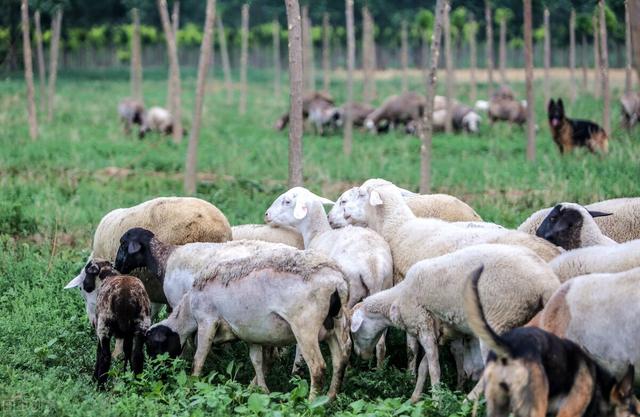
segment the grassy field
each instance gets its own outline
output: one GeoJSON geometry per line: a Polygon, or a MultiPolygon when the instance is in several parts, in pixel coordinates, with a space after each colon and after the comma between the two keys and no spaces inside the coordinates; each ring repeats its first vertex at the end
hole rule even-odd
{"type": "MultiPolygon", "coordinates": [[[[239,343],[215,348],[207,365],[208,375],[200,379],[188,376],[190,363],[158,361],[137,380],[114,365],[112,384],[107,392],[97,392],[91,379],[96,344],[78,293],[61,289],[78,271],[88,254],[93,228],[110,209],[132,205],[156,196],[181,195],[186,141],[177,146],[165,137],[149,136],[143,141],[122,135],[114,110],[119,99],[128,95],[128,78],[126,73],[67,73],[59,81],[55,122],[41,124],[41,137],[35,142],[28,140],[23,83],[18,75],[0,80],[0,322],[0,416],[57,415],[63,416],[152,415],[402,415],[469,416],[471,405],[461,402],[461,395],[444,388],[433,389],[414,407],[407,403],[413,384],[404,371],[402,335],[393,333],[388,351],[391,355],[383,371],[357,359],[352,360],[343,393],[333,404],[306,403],[307,381],[290,378],[291,353],[276,366],[267,381],[275,393],[266,396],[247,387],[252,375],[245,345],[239,343]]],[[[484,219],[513,228],[536,209],[562,201],[586,203],[607,198],[640,195],[640,129],[630,135],[617,129],[611,134],[610,153],[605,159],[581,151],[561,158],[552,142],[540,93],[535,105],[539,127],[536,162],[528,164],[524,157],[524,130],[503,124],[492,127],[485,123],[477,136],[437,134],[433,143],[433,191],[454,194],[472,205],[484,219]]],[[[200,181],[196,195],[221,207],[233,224],[260,222],[265,209],[287,185],[287,133],[272,130],[273,121],[287,108],[287,97],[274,97],[268,73],[254,73],[251,78],[248,116],[239,117],[236,103],[226,104],[219,80],[209,87],[199,152],[200,181]]],[[[415,138],[393,133],[378,137],[356,132],[353,156],[343,157],[340,135],[324,137],[305,135],[304,152],[305,185],[332,200],[349,187],[371,177],[382,177],[417,192],[419,169],[419,141],[415,138]]],[[[165,103],[166,86],[163,73],[145,73],[144,95],[147,105],[165,103]]],[[[583,94],[567,111],[572,116],[601,121],[601,102],[583,94]]],[[[183,108],[190,114],[193,105],[194,73],[185,73],[183,108]]],[[[399,88],[399,80],[387,80],[378,84],[379,101],[399,88]]],[[[455,381],[450,363],[445,360],[445,382],[455,381]]],[[[344,87],[334,82],[332,93],[342,102],[344,87]]],[[[460,85],[458,97],[464,100],[468,87],[460,85]]],[[[559,84],[554,91],[566,92],[566,87],[559,84]]],[[[612,118],[617,126],[618,108],[612,118]]],[[[522,84],[515,87],[522,96],[522,84]]],[[[416,78],[414,88],[422,89],[416,78]]]]}

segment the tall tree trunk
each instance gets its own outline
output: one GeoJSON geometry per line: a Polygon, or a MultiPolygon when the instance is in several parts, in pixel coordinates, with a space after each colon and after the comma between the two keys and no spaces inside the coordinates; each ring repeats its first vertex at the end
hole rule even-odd
{"type": "Polygon", "coordinates": [[[220,45],[220,49],[221,59],[223,70],[225,82],[227,104],[231,103],[233,96],[232,77],[229,56],[227,45],[226,35],[223,24],[220,14],[218,14],[216,20],[216,24],[218,33],[218,37],[220,45]]]}
{"type": "Polygon", "coordinates": [[[131,50],[131,94],[134,99],[142,101],[142,74],[141,51],[140,28],[139,12],[137,8],[132,8],[133,27],[131,45],[132,49],[131,50]]]}
{"type": "Polygon", "coordinates": [[[173,119],[173,139],[175,143],[181,143],[183,134],[181,111],[181,90],[180,71],[175,34],[171,26],[166,0],[157,0],[157,5],[161,19],[167,45],[168,56],[170,67],[170,76],[169,83],[172,84],[170,98],[172,105],[170,106],[173,119]]]}
{"type": "Polygon", "coordinates": [[[501,83],[505,85],[509,82],[507,81],[506,68],[506,64],[507,56],[506,47],[506,38],[507,28],[506,19],[503,18],[500,22],[500,26],[499,43],[500,41],[499,50],[499,56],[500,64],[499,62],[500,69],[501,83]]]}
{"type": "Polygon", "coordinates": [[[280,98],[281,94],[281,79],[280,40],[280,25],[277,19],[274,19],[272,26],[273,26],[273,31],[272,35],[273,39],[273,53],[274,75],[274,94],[276,98],[280,98]]]}
{"type": "Polygon", "coordinates": [[[197,151],[202,118],[203,107],[208,69],[212,53],[212,43],[215,15],[215,0],[207,0],[206,9],[206,13],[199,61],[195,104],[193,116],[193,123],[190,134],[186,158],[185,168],[184,189],[186,194],[195,194],[196,190],[197,164],[197,151]]]}
{"type": "Polygon", "coordinates": [[[248,47],[249,25],[249,4],[245,3],[242,7],[241,16],[242,14],[241,23],[241,61],[240,76],[241,92],[239,106],[239,114],[242,115],[246,114],[247,100],[247,78],[248,56],[248,47]]]}
{"type": "Polygon", "coordinates": [[[488,75],[488,96],[491,97],[493,93],[494,80],[493,77],[494,60],[493,59],[493,35],[492,18],[491,5],[490,0],[485,0],[485,13],[486,35],[486,64],[488,75]]]}
{"type": "Polygon", "coordinates": [[[599,75],[598,69],[600,61],[600,51],[598,21],[597,16],[593,16],[592,21],[593,32],[594,42],[594,94],[596,98],[600,98],[601,92],[601,81],[599,75]]]}
{"type": "Polygon", "coordinates": [[[610,122],[611,110],[611,100],[609,88],[608,61],[607,29],[606,27],[605,12],[605,0],[599,0],[599,15],[600,37],[600,42],[601,52],[600,57],[601,89],[604,97],[603,126],[604,130],[609,134],[611,133],[611,126],[610,122]]]}
{"type": "Polygon", "coordinates": [[[526,110],[527,114],[527,143],[526,154],[527,160],[531,161],[535,160],[536,152],[535,121],[533,83],[533,52],[532,29],[532,11],[531,0],[524,0],[524,27],[525,49],[525,69],[527,106],[526,110]]]}
{"type": "Polygon", "coordinates": [[[288,30],[289,77],[290,85],[289,160],[288,172],[289,171],[288,185],[290,188],[303,185],[302,152],[303,120],[302,110],[303,94],[303,66],[302,25],[298,0],[285,0],[287,16],[288,30]]]}
{"type": "Polygon", "coordinates": [[[575,9],[572,9],[570,16],[570,54],[569,58],[570,74],[570,93],[571,101],[574,102],[576,98],[576,83],[575,68],[576,64],[575,37],[575,24],[576,18],[575,9]]]}
{"type": "MultiPolygon", "coordinates": [[[[426,31],[421,32],[421,66],[424,83],[428,83],[428,71],[429,63],[428,59],[429,47],[429,40],[426,31]]],[[[428,88],[427,84],[424,84],[425,90],[428,88]]]]}
{"type": "Polygon", "coordinates": [[[351,155],[352,151],[353,129],[353,117],[351,109],[353,101],[353,79],[355,67],[355,39],[354,16],[354,0],[345,0],[345,7],[347,34],[347,75],[346,90],[345,122],[343,132],[343,151],[345,155],[351,155]]]}
{"type": "Polygon", "coordinates": [[[640,80],[640,0],[629,0],[628,4],[628,8],[630,17],[630,27],[631,43],[633,51],[633,55],[635,60],[635,68],[638,80],[640,80]]]}
{"type": "Polygon", "coordinates": [[[408,91],[408,57],[409,53],[408,50],[408,36],[407,21],[402,19],[401,26],[401,58],[402,74],[402,78],[401,91],[404,92],[408,91]]]}
{"type": "MultiPolygon", "coordinates": [[[[471,34],[469,39],[470,53],[470,84],[471,82],[470,99],[471,103],[475,103],[477,99],[477,81],[476,77],[477,59],[477,45],[476,32],[474,29],[471,34]]],[[[475,23],[473,20],[472,23],[475,27],[475,23]]]]}
{"type": "Polygon", "coordinates": [[[38,135],[37,118],[36,113],[34,91],[34,84],[32,59],[31,42],[29,26],[29,21],[28,0],[21,0],[21,7],[22,32],[23,42],[24,64],[26,87],[27,85],[27,105],[28,115],[29,133],[32,140],[36,139],[38,135]]]}
{"type": "Polygon", "coordinates": [[[550,58],[551,54],[550,47],[550,27],[549,18],[550,16],[548,8],[545,7],[544,12],[544,89],[545,105],[549,102],[550,96],[550,58]]]}
{"type": "Polygon", "coordinates": [[[48,97],[48,111],[47,118],[50,123],[53,119],[55,99],[55,92],[57,77],[58,61],[59,47],[62,19],[62,7],[58,7],[55,12],[52,22],[52,28],[51,32],[52,34],[50,46],[50,67],[49,74],[48,97]]]}
{"type": "Polygon", "coordinates": [[[587,52],[588,48],[587,39],[585,33],[582,36],[582,91],[586,91],[588,84],[588,63],[587,52]]]}
{"type": "Polygon", "coordinates": [[[329,92],[330,86],[331,71],[330,52],[330,26],[329,15],[326,11],[323,16],[323,22],[322,45],[322,55],[323,77],[323,89],[325,92],[329,92]]]}
{"type": "Polygon", "coordinates": [[[369,39],[369,52],[368,56],[370,61],[369,64],[371,76],[370,86],[371,90],[370,94],[371,94],[372,99],[375,99],[377,95],[377,90],[375,77],[377,66],[376,50],[375,35],[375,26],[373,18],[369,10],[368,9],[367,17],[368,15],[369,39]]]}
{"type": "Polygon", "coordinates": [[[36,10],[34,14],[35,32],[35,37],[37,53],[39,81],[39,104],[41,114],[44,114],[46,106],[46,71],[43,48],[41,24],[40,16],[41,18],[40,10],[36,10]]]}
{"type": "Polygon", "coordinates": [[[370,23],[370,15],[367,7],[365,5],[362,9],[362,53],[363,81],[363,100],[365,104],[370,104],[373,99],[372,88],[373,80],[371,62],[372,64],[371,57],[372,52],[371,47],[372,42],[370,38],[372,37],[370,23]]]}
{"type": "Polygon", "coordinates": [[[307,91],[315,91],[315,73],[314,62],[313,45],[311,21],[308,15],[308,6],[302,6],[303,42],[303,68],[306,79],[306,87],[307,91]]]}
{"type": "Polygon", "coordinates": [[[434,99],[436,87],[437,68],[438,64],[441,37],[445,11],[447,4],[447,0],[436,0],[435,21],[431,45],[430,66],[426,83],[426,104],[423,119],[423,126],[419,129],[421,142],[420,194],[426,194],[431,192],[431,157],[432,149],[433,117],[434,99]]]}
{"type": "Polygon", "coordinates": [[[453,133],[452,115],[453,109],[453,101],[455,97],[454,86],[455,82],[454,77],[453,59],[451,51],[451,41],[450,18],[450,5],[448,0],[446,2],[443,21],[444,31],[446,74],[447,76],[446,80],[447,108],[447,113],[445,121],[445,133],[453,133]]]}
{"type": "MultiPolygon", "coordinates": [[[[171,17],[170,19],[173,39],[176,46],[176,52],[178,48],[177,33],[179,29],[180,9],[180,0],[175,0],[173,4],[171,17]]],[[[170,113],[174,115],[174,110],[173,108],[174,104],[173,100],[174,94],[173,90],[174,86],[172,80],[174,80],[175,76],[173,72],[173,68],[170,64],[169,71],[169,78],[167,96],[167,107],[170,113]]],[[[179,61],[179,54],[178,59],[179,61]]]]}
{"type": "Polygon", "coordinates": [[[629,8],[629,0],[625,0],[625,53],[626,57],[625,74],[625,93],[631,93],[633,87],[632,72],[632,62],[633,56],[632,56],[631,33],[631,28],[629,8]]]}

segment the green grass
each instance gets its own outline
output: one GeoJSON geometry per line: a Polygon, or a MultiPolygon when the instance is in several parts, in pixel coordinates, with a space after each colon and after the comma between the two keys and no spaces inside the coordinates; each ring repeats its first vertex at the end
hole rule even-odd
{"type": "MultiPolygon", "coordinates": [[[[0,414],[16,416],[39,415],[228,415],[232,414],[277,415],[470,415],[470,407],[448,389],[436,389],[415,406],[406,404],[413,385],[403,368],[404,352],[401,333],[390,336],[388,365],[380,372],[354,357],[344,389],[335,404],[306,403],[307,380],[290,380],[291,352],[276,365],[267,381],[276,393],[266,396],[247,387],[253,374],[242,342],[215,348],[207,365],[208,373],[204,378],[187,377],[190,363],[164,361],[148,367],[139,380],[115,368],[109,391],[97,392],[91,379],[96,344],[77,292],[61,290],[80,268],[88,253],[94,227],[104,214],[115,207],[129,206],[156,196],[182,195],[182,173],[187,141],[177,146],[165,137],[149,136],[143,141],[122,134],[116,119],[116,102],[128,94],[128,79],[124,72],[63,73],[58,86],[55,122],[40,124],[41,136],[35,143],[28,139],[23,84],[19,76],[0,80],[0,319],[0,414]],[[109,175],[108,167],[118,167],[120,176],[109,175]]],[[[561,158],[552,143],[541,97],[535,102],[539,127],[536,162],[525,162],[525,132],[519,127],[483,125],[480,136],[437,134],[433,141],[433,192],[450,193],[466,200],[487,220],[514,227],[536,209],[562,201],[590,202],[610,198],[640,194],[640,129],[630,135],[615,128],[606,159],[580,151],[561,158]]],[[[237,102],[227,105],[220,80],[209,86],[199,152],[199,172],[204,175],[196,194],[221,208],[233,224],[260,222],[265,209],[287,185],[287,133],[272,130],[273,121],[286,109],[287,96],[274,97],[268,72],[252,74],[247,117],[237,116],[237,102]]],[[[304,181],[309,188],[332,199],[349,187],[371,177],[384,177],[416,192],[419,178],[419,140],[397,134],[373,136],[357,132],[352,157],[343,157],[341,136],[304,136],[304,181]]],[[[165,103],[166,86],[162,72],[145,73],[144,95],[147,105],[165,103]]],[[[569,115],[600,121],[602,103],[585,94],[568,108],[569,115]]],[[[187,71],[183,85],[185,117],[189,126],[196,77],[187,71]]],[[[399,80],[377,83],[380,98],[398,91],[399,80]]],[[[456,378],[443,349],[445,381],[450,385],[456,378]]],[[[334,82],[332,93],[341,102],[344,86],[334,82]]],[[[459,98],[464,99],[468,86],[461,86],[459,98]]]]}

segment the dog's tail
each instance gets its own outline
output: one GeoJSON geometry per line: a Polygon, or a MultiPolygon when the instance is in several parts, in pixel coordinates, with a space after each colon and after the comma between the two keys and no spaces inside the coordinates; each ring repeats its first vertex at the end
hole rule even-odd
{"type": "Polygon", "coordinates": [[[484,269],[484,264],[473,272],[464,289],[464,308],[469,325],[474,334],[491,349],[494,353],[500,357],[512,357],[510,346],[491,328],[486,319],[479,296],[478,285],[481,275],[484,269]]]}

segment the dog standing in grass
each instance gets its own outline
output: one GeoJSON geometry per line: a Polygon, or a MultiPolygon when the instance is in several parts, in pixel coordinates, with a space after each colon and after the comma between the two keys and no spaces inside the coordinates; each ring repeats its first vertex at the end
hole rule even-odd
{"type": "Polygon", "coordinates": [[[562,154],[572,151],[574,147],[582,146],[586,147],[593,153],[598,152],[604,154],[608,153],[608,136],[602,127],[590,121],[582,120],[573,120],[566,117],[562,99],[555,101],[551,99],[548,105],[548,117],[550,128],[554,141],[562,154]]]}

